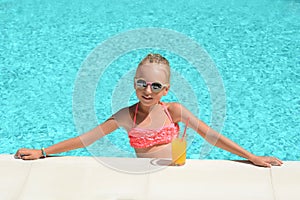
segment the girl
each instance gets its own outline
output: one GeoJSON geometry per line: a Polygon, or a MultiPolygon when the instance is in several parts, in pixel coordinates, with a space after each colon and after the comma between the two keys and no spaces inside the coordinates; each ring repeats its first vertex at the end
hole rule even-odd
{"type": "Polygon", "coordinates": [[[164,103],[160,101],[161,97],[167,94],[170,88],[170,68],[169,63],[165,58],[158,54],[149,54],[139,63],[134,79],[134,86],[139,102],[128,107],[122,109],[113,115],[107,120],[93,129],[77,137],[69,139],[41,150],[29,149],[22,148],[17,151],[15,156],[24,160],[38,159],[51,154],[55,154],[79,148],[86,147],[102,137],[110,133],[120,127],[123,127],[128,133],[130,144],[135,150],[137,157],[160,158],[171,158],[171,142],[179,133],[179,129],[178,122],[186,123],[189,119],[189,127],[193,129],[210,143],[218,147],[245,158],[249,160],[254,164],[259,166],[270,167],[273,165],[281,165],[282,161],[273,157],[269,157],[257,156],[247,151],[232,141],[212,129],[207,125],[196,117],[182,105],[178,103],[164,103]]]}

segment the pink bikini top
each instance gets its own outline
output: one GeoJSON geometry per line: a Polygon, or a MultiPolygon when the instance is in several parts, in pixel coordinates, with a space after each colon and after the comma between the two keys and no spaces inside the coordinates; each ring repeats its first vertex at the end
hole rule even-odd
{"type": "Polygon", "coordinates": [[[161,127],[163,128],[157,129],[148,129],[135,127],[136,125],[136,117],[138,109],[138,103],[136,106],[134,118],[133,123],[133,127],[128,133],[129,138],[130,142],[130,145],[135,148],[145,148],[160,144],[166,144],[170,143],[173,139],[177,137],[179,132],[179,125],[176,123],[174,123],[165,105],[166,104],[160,103],[163,107],[166,114],[171,122],[171,124],[161,127]]]}

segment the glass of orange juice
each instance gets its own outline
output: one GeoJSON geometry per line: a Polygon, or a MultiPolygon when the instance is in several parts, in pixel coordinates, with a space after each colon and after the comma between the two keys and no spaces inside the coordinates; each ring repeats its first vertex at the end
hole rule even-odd
{"type": "Polygon", "coordinates": [[[174,138],[172,142],[172,165],[179,166],[184,165],[186,160],[186,147],[187,143],[185,139],[186,138],[174,138]]]}

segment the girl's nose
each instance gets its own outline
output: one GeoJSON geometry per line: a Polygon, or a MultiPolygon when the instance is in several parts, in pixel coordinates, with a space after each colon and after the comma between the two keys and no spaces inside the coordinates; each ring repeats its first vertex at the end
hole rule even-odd
{"type": "Polygon", "coordinates": [[[146,88],[145,89],[146,92],[148,93],[152,93],[151,87],[152,86],[148,84],[146,88]]]}

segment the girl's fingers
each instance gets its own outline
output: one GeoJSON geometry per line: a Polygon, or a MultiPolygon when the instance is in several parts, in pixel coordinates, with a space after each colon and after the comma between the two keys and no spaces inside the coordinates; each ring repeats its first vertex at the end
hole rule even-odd
{"type": "Polygon", "coordinates": [[[31,155],[26,155],[22,156],[22,159],[25,160],[31,160],[31,158],[32,160],[31,155]]]}
{"type": "Polygon", "coordinates": [[[21,154],[22,156],[21,150],[21,149],[17,151],[15,155],[15,157],[20,159],[22,157],[21,154]]]}
{"type": "Polygon", "coordinates": [[[272,166],[280,166],[284,163],[282,161],[277,158],[273,157],[270,157],[268,161],[272,166]]]}
{"type": "Polygon", "coordinates": [[[283,164],[283,161],[282,161],[277,158],[275,159],[281,164],[283,164]]]}
{"type": "Polygon", "coordinates": [[[275,157],[275,161],[271,164],[279,166],[283,164],[284,163],[280,160],[276,158],[275,157]]]}
{"type": "Polygon", "coordinates": [[[270,168],[270,167],[275,166],[280,166],[284,163],[282,161],[275,157],[261,156],[263,157],[258,157],[259,159],[255,161],[254,161],[257,165],[270,168]]]}
{"type": "Polygon", "coordinates": [[[265,161],[263,161],[261,166],[269,168],[271,167],[271,164],[265,161]]]}
{"type": "Polygon", "coordinates": [[[19,153],[21,157],[30,153],[26,150],[24,149],[20,151],[19,152],[19,153]]]}
{"type": "Polygon", "coordinates": [[[19,152],[17,151],[14,156],[16,158],[21,158],[19,156],[19,152]]]}
{"type": "Polygon", "coordinates": [[[19,149],[15,155],[15,157],[20,159],[27,160],[32,159],[32,154],[31,154],[29,149],[21,148],[23,149],[19,149]]]}

